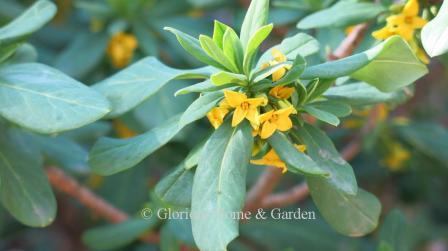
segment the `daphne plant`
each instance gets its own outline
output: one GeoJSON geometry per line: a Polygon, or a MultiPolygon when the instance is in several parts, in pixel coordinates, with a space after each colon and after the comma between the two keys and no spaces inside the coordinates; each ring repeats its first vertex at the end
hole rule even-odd
{"type": "Polygon", "coordinates": [[[192,215],[192,229],[196,244],[202,250],[226,250],[227,245],[238,235],[238,220],[227,216],[243,210],[246,191],[246,174],[250,164],[275,166],[286,172],[304,175],[317,208],[332,227],[341,233],[352,236],[362,236],[376,229],[381,206],[375,196],[359,188],[352,168],[339,154],[329,137],[308,118],[313,118],[336,127],[341,119],[351,113],[351,105],[373,105],[396,97],[389,93],[399,93],[427,72],[426,66],[420,62],[406,42],[398,36],[392,36],[373,48],[346,58],[309,66],[307,57],[319,51],[319,43],[310,35],[299,33],[287,38],[257,57],[260,46],[273,29],[273,24],[267,24],[269,5],[269,0],[252,0],[239,34],[226,24],[215,20],[213,36],[200,35],[198,39],[173,28],[165,28],[176,36],[181,46],[194,57],[209,66],[192,70],[178,70],[165,66],[154,58],[146,58],[93,87],[109,98],[112,105],[111,117],[116,117],[131,110],[171,80],[183,78],[202,78],[206,81],[180,89],[176,94],[199,93],[198,97],[185,111],[150,131],[129,139],[102,138],[95,145],[90,154],[89,162],[94,172],[103,175],[111,175],[132,167],[173,138],[183,127],[207,116],[213,131],[207,140],[193,149],[176,170],[157,185],[155,192],[162,201],[174,207],[190,208],[192,215]]]}

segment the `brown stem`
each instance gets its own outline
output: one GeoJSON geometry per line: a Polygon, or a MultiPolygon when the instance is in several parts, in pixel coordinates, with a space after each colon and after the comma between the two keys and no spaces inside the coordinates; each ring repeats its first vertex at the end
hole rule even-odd
{"type": "Polygon", "coordinates": [[[246,200],[245,211],[253,211],[257,209],[260,205],[264,197],[270,194],[277,184],[281,178],[282,174],[280,169],[275,167],[267,167],[264,171],[260,176],[256,183],[249,192],[246,200]]]}
{"type": "Polygon", "coordinates": [[[335,60],[339,59],[344,58],[353,54],[354,50],[357,48],[364,37],[366,31],[367,31],[368,26],[367,22],[362,24],[356,25],[350,33],[341,43],[337,49],[332,53],[328,55],[328,59],[331,60],[335,60]]]}
{"type": "MultiPolygon", "coordinates": [[[[46,169],[47,176],[51,185],[57,190],[66,194],[67,194],[76,199],[82,204],[94,212],[101,217],[113,223],[119,223],[125,221],[129,219],[129,215],[116,208],[97,195],[87,188],[78,183],[75,179],[70,176],[60,169],[54,167],[50,167],[46,169]]],[[[142,240],[153,243],[159,243],[159,236],[154,233],[150,233],[146,235],[141,237],[142,240]]]]}

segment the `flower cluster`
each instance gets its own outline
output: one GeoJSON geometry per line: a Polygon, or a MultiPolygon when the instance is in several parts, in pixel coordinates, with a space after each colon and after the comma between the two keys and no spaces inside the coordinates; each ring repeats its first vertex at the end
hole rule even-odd
{"type": "MultiPolygon", "coordinates": [[[[233,110],[233,115],[231,124],[234,128],[245,119],[249,121],[252,127],[254,137],[259,136],[261,140],[267,139],[274,134],[276,130],[284,132],[290,130],[293,126],[290,115],[298,113],[288,100],[295,91],[295,87],[281,86],[274,86],[268,91],[269,97],[263,93],[250,99],[245,93],[229,90],[224,90],[224,98],[217,107],[213,108],[207,115],[212,126],[216,129],[223,123],[226,116],[233,110]]],[[[251,163],[258,165],[270,165],[280,168],[286,173],[286,165],[277,155],[272,148],[262,159],[252,161],[251,163]]],[[[286,56],[278,50],[274,48],[272,51],[273,60],[260,66],[262,69],[282,63],[287,62],[286,56]]],[[[281,67],[271,74],[272,82],[280,80],[292,66],[286,65],[285,67],[281,67]]],[[[300,151],[305,151],[305,146],[298,146],[300,151]]]]}
{"type": "Polygon", "coordinates": [[[401,13],[395,15],[391,15],[386,19],[387,23],[385,27],[372,33],[373,37],[379,40],[384,40],[394,35],[399,35],[408,42],[422,62],[429,63],[429,60],[425,52],[419,46],[415,39],[415,30],[420,29],[427,23],[426,19],[419,17],[419,4],[418,0],[409,0],[404,7],[401,13]]]}
{"type": "Polygon", "coordinates": [[[122,68],[128,65],[131,61],[133,57],[134,52],[138,45],[137,39],[133,35],[124,33],[123,32],[119,32],[112,36],[109,42],[107,49],[107,54],[109,57],[113,66],[116,68],[122,68]]]}

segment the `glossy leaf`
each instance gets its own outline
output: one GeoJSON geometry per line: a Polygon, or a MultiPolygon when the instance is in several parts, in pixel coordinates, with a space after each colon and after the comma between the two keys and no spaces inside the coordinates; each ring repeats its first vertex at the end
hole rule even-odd
{"type": "Polygon", "coordinates": [[[355,79],[363,81],[371,85],[384,92],[391,92],[408,85],[412,83],[424,75],[428,72],[426,66],[417,59],[412,50],[404,40],[398,36],[393,36],[375,47],[366,51],[343,59],[309,67],[305,71],[301,77],[304,79],[312,79],[316,78],[333,79],[344,76],[350,76],[355,79]],[[394,74],[384,74],[384,72],[391,72],[394,74]]]}
{"type": "Polygon", "coordinates": [[[324,27],[345,27],[361,23],[374,18],[386,10],[382,5],[374,3],[359,2],[353,1],[340,1],[331,7],[314,13],[304,18],[298,23],[297,27],[300,29],[323,28],[324,27]]]}
{"type": "Polygon", "coordinates": [[[298,172],[310,175],[314,175],[327,176],[328,172],[319,167],[310,157],[303,153],[297,150],[294,146],[283,133],[275,132],[268,140],[269,144],[270,144],[278,155],[287,165],[289,171],[298,172]]]}
{"type": "Polygon", "coordinates": [[[192,93],[213,92],[222,89],[234,86],[237,84],[229,84],[217,86],[214,84],[209,80],[205,80],[205,81],[192,85],[186,87],[179,90],[175,93],[175,96],[183,95],[191,93],[192,93]]]}
{"type": "Polygon", "coordinates": [[[311,115],[319,120],[323,121],[334,126],[338,126],[340,122],[340,121],[337,116],[325,110],[319,108],[312,105],[307,105],[303,107],[304,111],[305,111],[311,115]]]}
{"type": "Polygon", "coordinates": [[[44,227],[50,224],[54,219],[56,215],[56,202],[49,183],[43,169],[42,159],[38,150],[27,140],[30,138],[23,138],[18,131],[5,130],[3,127],[0,136],[0,174],[1,180],[0,199],[3,205],[17,220],[26,225],[34,227],[44,227]]]}
{"type": "Polygon", "coordinates": [[[216,67],[216,68],[225,69],[225,67],[220,64],[213,59],[203,50],[199,41],[199,40],[187,34],[173,28],[169,27],[165,27],[164,29],[173,33],[176,37],[181,46],[190,54],[200,61],[206,64],[206,65],[210,65],[216,67]]]}
{"type": "Polygon", "coordinates": [[[273,24],[269,24],[261,27],[256,31],[250,39],[244,51],[245,51],[243,64],[243,68],[245,73],[248,74],[251,72],[255,57],[258,50],[263,41],[268,37],[271,32],[273,28],[273,24]]]}
{"type": "Polygon", "coordinates": [[[83,233],[82,238],[83,243],[87,245],[89,248],[97,250],[109,250],[118,248],[123,247],[131,243],[137,239],[137,238],[156,225],[157,221],[157,216],[152,217],[156,219],[145,220],[147,219],[130,219],[124,222],[113,225],[108,225],[94,228],[90,229],[83,233]]]}
{"type": "Polygon", "coordinates": [[[107,115],[110,117],[116,117],[134,108],[153,95],[161,88],[170,81],[175,79],[198,78],[206,78],[212,73],[210,68],[201,68],[193,70],[179,70],[166,66],[153,57],[147,57],[125,69],[106,79],[93,86],[97,90],[110,100],[112,111],[107,115]]]}
{"type": "Polygon", "coordinates": [[[37,132],[50,134],[77,128],[93,122],[99,119],[109,112],[109,103],[102,95],[79,82],[52,68],[41,64],[33,63],[26,64],[8,65],[0,68],[0,115],[17,124],[24,127],[37,132]]]}
{"type": "Polygon", "coordinates": [[[192,223],[193,235],[197,245],[202,250],[226,250],[228,243],[238,236],[238,220],[230,218],[229,214],[241,211],[244,203],[246,182],[246,169],[250,159],[253,140],[251,133],[251,127],[247,122],[243,122],[240,126],[233,128],[228,121],[216,130],[205,145],[201,155],[194,179],[192,201],[192,223]]]}
{"type": "Polygon", "coordinates": [[[238,68],[236,65],[236,63],[228,59],[221,48],[219,48],[217,44],[213,41],[213,39],[209,37],[204,35],[200,35],[199,40],[201,46],[206,53],[215,61],[219,63],[225,67],[228,70],[232,72],[237,73],[239,72],[238,68]]]}
{"type": "Polygon", "coordinates": [[[240,71],[241,73],[243,70],[243,66],[244,50],[242,46],[241,42],[238,36],[235,31],[231,28],[229,26],[225,32],[223,38],[223,51],[225,55],[230,61],[234,62],[240,71]]]}
{"type": "Polygon", "coordinates": [[[311,125],[306,124],[293,132],[295,136],[299,139],[301,143],[306,145],[308,154],[317,164],[321,168],[331,174],[329,178],[321,181],[331,185],[334,189],[348,194],[355,195],[357,192],[357,185],[355,176],[352,167],[340,155],[334,146],[332,142],[324,132],[311,125]]]}
{"type": "Polygon", "coordinates": [[[158,198],[165,203],[171,206],[189,208],[191,205],[192,190],[194,173],[192,169],[187,169],[184,163],[181,163],[175,170],[159,181],[155,188],[155,193],[158,198]]]}
{"type": "Polygon", "coordinates": [[[237,74],[223,71],[213,74],[210,79],[214,85],[219,86],[220,86],[228,84],[232,84],[243,85],[243,86],[247,85],[248,82],[247,77],[241,74],[237,74]]]}
{"type": "Polygon", "coordinates": [[[56,13],[56,8],[55,4],[49,1],[43,0],[38,1],[19,16],[9,23],[0,29],[0,44],[2,47],[8,44],[19,42],[23,40],[28,36],[42,27],[49,21],[51,20],[56,13]]]}
{"type": "Polygon", "coordinates": [[[273,48],[277,49],[283,53],[289,59],[296,59],[297,55],[301,55],[302,57],[306,57],[315,53],[319,50],[319,45],[317,41],[312,37],[304,33],[299,33],[291,37],[284,39],[279,45],[275,45],[264,53],[258,61],[257,68],[259,68],[262,64],[273,60],[272,51],[273,48]]]}
{"type": "Polygon", "coordinates": [[[337,231],[342,234],[354,237],[363,236],[373,231],[377,227],[381,209],[381,205],[378,199],[373,195],[359,188],[356,195],[351,195],[335,188],[328,182],[319,178],[312,177],[308,177],[307,180],[311,195],[320,212],[327,222],[337,231]]]}
{"type": "Polygon", "coordinates": [[[152,130],[133,138],[125,139],[101,138],[97,141],[89,155],[89,164],[94,172],[101,175],[111,175],[128,169],[136,165],[149,155],[164,145],[170,140],[182,129],[179,125],[179,120],[180,116],[175,116],[160,126],[155,128],[152,130]]]}
{"type": "Polygon", "coordinates": [[[324,94],[325,97],[331,100],[342,102],[350,105],[363,106],[371,105],[380,103],[399,102],[406,100],[407,97],[403,90],[398,90],[394,92],[381,92],[376,88],[372,86],[362,82],[357,82],[329,88],[324,94]]]}
{"type": "Polygon", "coordinates": [[[213,92],[215,93],[206,94],[201,96],[192,103],[182,115],[179,122],[180,126],[184,126],[202,118],[214,107],[216,106],[218,102],[222,99],[224,94],[221,92],[213,92]]]}
{"type": "Polygon", "coordinates": [[[427,25],[424,26],[421,33],[422,43],[425,49],[429,56],[433,57],[441,55],[448,52],[448,1],[444,0],[442,5],[436,17],[430,21],[427,25]]]}
{"type": "Polygon", "coordinates": [[[241,29],[240,38],[244,49],[248,47],[249,41],[253,36],[261,27],[265,25],[268,19],[269,9],[269,0],[252,0],[243,22],[241,29]]]}

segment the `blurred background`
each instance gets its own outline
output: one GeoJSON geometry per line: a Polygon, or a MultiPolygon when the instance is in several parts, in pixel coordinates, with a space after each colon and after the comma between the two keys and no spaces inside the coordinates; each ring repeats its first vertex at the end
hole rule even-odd
{"type": "MultiPolygon", "coordinates": [[[[376,195],[383,204],[381,221],[376,232],[361,238],[353,238],[339,235],[318,215],[315,221],[251,221],[241,225],[241,236],[230,245],[230,250],[276,251],[281,250],[339,250],[344,251],[367,250],[389,250],[380,246],[383,241],[392,242],[396,251],[422,250],[429,251],[448,251],[448,77],[448,55],[433,59],[428,66],[431,71],[405,93],[389,99],[387,103],[374,106],[354,106],[354,114],[343,121],[340,127],[324,127],[339,148],[343,149],[354,137],[362,137],[361,150],[351,161],[360,186],[376,195]],[[373,110],[379,114],[373,129],[367,133],[360,134],[373,110]]],[[[172,35],[162,29],[166,26],[174,27],[193,36],[212,33],[213,20],[217,19],[235,28],[240,26],[250,0],[54,0],[58,7],[58,13],[52,22],[33,36],[30,42],[36,49],[39,61],[52,66],[89,85],[97,82],[146,56],[155,56],[167,65],[178,68],[201,67],[200,63],[186,54],[172,35]]],[[[194,99],[193,95],[174,96],[175,91],[194,82],[186,81],[174,81],[137,108],[117,119],[100,121],[86,127],[51,137],[42,137],[40,142],[47,146],[46,166],[58,166],[111,204],[130,215],[137,215],[151,200],[155,184],[182,161],[194,145],[203,140],[211,130],[206,120],[185,129],[170,143],[146,159],[137,167],[112,176],[104,177],[91,174],[86,162],[89,149],[98,137],[106,135],[124,138],[134,136],[150,129],[187,108],[194,99]]],[[[62,193],[57,193],[58,213],[55,223],[43,229],[24,227],[0,207],[0,250],[50,251],[55,250],[93,250],[82,239],[83,233],[90,228],[107,223],[76,201],[62,193]]],[[[326,8],[337,1],[331,0],[273,0],[269,19],[276,27],[264,47],[268,48],[288,36],[298,32],[296,25],[302,18],[316,11],[326,8]]],[[[166,237],[160,247],[139,240],[117,250],[195,250],[188,222],[169,222],[162,227],[166,237]]],[[[348,34],[351,27],[325,27],[305,31],[318,39],[322,51],[311,59],[313,63],[323,62],[348,34]]],[[[0,0],[0,25],[4,25],[34,2],[24,0],[0,0]]],[[[282,191],[301,182],[301,176],[285,174],[277,190],[282,191]]],[[[356,51],[366,50],[376,43],[369,33],[382,25],[373,24],[356,51]]],[[[263,167],[250,166],[248,186],[255,182],[263,167]]],[[[290,208],[303,208],[317,211],[309,198],[290,208]]],[[[382,23],[380,15],[373,23],[382,23]]]]}

